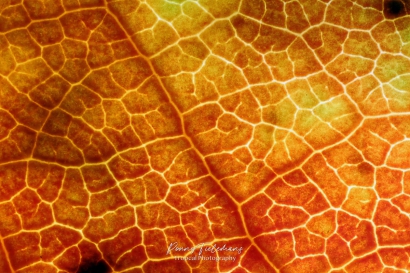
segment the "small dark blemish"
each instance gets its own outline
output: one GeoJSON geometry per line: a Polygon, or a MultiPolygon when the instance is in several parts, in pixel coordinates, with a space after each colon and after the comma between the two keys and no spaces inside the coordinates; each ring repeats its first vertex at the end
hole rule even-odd
{"type": "Polygon", "coordinates": [[[97,262],[85,262],[81,263],[78,270],[77,269],[77,273],[108,273],[112,272],[110,268],[106,262],[102,260],[101,260],[97,262]]]}
{"type": "Polygon", "coordinates": [[[406,8],[405,3],[401,0],[385,0],[384,3],[384,14],[387,19],[392,19],[400,17],[406,14],[406,8]]]}

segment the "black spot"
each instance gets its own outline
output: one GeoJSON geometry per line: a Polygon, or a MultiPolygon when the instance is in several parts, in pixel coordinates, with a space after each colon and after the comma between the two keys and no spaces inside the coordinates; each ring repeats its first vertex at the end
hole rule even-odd
{"type": "Polygon", "coordinates": [[[77,273],[108,273],[112,272],[110,268],[106,262],[102,260],[101,260],[97,262],[85,262],[81,263],[78,270],[77,269],[77,273]]]}
{"type": "Polygon", "coordinates": [[[402,2],[400,1],[390,1],[388,4],[388,11],[392,14],[399,14],[404,8],[404,6],[402,2]]]}
{"type": "Polygon", "coordinates": [[[386,18],[391,19],[399,17],[404,15],[405,13],[406,15],[406,8],[404,3],[400,0],[385,0],[384,7],[384,14],[386,18]]]}

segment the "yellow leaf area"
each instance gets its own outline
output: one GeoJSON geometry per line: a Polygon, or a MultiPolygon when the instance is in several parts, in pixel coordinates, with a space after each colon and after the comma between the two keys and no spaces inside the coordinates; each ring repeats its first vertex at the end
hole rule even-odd
{"type": "Polygon", "coordinates": [[[0,273],[83,273],[87,272],[158,273],[211,273],[215,272],[252,273],[374,273],[409,272],[410,263],[410,6],[407,1],[393,0],[241,0],[0,0],[0,273]]]}

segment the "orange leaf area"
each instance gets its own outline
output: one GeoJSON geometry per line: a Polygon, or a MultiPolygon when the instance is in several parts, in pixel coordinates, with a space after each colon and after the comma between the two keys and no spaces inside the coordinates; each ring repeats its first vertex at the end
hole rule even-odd
{"type": "Polygon", "coordinates": [[[153,273],[208,272],[261,273],[371,273],[410,272],[410,4],[403,0],[370,1],[366,0],[197,0],[0,0],[0,273],[81,273],[90,272],[153,273]]]}

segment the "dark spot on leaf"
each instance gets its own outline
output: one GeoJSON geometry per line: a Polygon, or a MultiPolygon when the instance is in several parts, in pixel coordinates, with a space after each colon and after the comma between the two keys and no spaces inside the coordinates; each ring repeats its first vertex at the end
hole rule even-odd
{"type": "Polygon", "coordinates": [[[108,273],[112,272],[111,269],[105,261],[101,260],[97,262],[94,261],[90,262],[85,262],[81,263],[77,272],[78,273],[108,273]]]}
{"type": "Polygon", "coordinates": [[[387,19],[393,19],[399,17],[400,17],[406,14],[406,7],[405,3],[401,0],[385,0],[384,5],[384,14],[387,19]]]}

